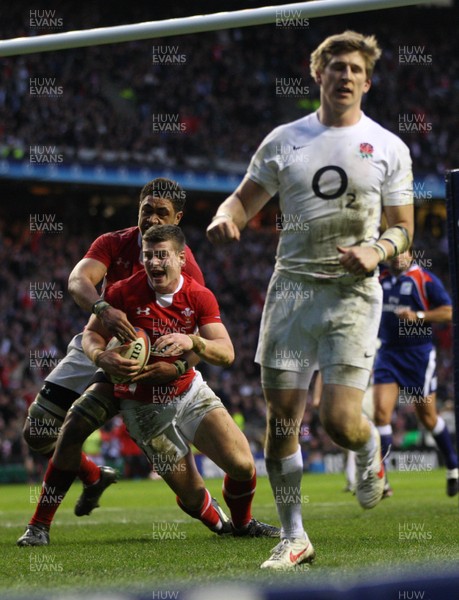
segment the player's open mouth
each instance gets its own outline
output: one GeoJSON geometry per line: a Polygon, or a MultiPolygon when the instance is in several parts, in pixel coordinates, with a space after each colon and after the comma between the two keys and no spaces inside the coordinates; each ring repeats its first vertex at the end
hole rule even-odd
{"type": "Polygon", "coordinates": [[[156,271],[156,270],[151,272],[151,277],[154,279],[159,279],[165,276],[166,275],[165,271],[156,271]]]}
{"type": "Polygon", "coordinates": [[[337,89],[337,92],[340,94],[351,94],[352,92],[353,91],[346,87],[341,87],[337,89]]]}

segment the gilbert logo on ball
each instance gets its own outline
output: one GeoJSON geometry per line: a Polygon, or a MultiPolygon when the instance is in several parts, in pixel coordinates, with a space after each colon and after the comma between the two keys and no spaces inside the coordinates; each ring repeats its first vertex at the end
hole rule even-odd
{"type": "MultiPolygon", "coordinates": [[[[116,348],[121,348],[120,355],[124,358],[138,360],[140,364],[139,372],[141,372],[149,360],[151,347],[150,339],[145,330],[136,327],[137,339],[127,344],[122,344],[117,337],[113,337],[107,345],[106,349],[109,350],[116,348]]],[[[119,377],[108,374],[109,379],[116,384],[127,383],[132,377],[119,377]]]]}

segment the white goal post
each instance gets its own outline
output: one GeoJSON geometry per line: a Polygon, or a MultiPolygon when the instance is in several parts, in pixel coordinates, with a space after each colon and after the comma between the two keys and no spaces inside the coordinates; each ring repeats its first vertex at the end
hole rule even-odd
{"type": "Polygon", "coordinates": [[[0,56],[10,56],[107,44],[180,35],[274,23],[281,18],[303,18],[314,18],[321,17],[414,5],[431,4],[433,0],[313,0],[308,2],[294,3],[203,15],[199,15],[158,21],[49,34],[37,36],[17,38],[0,41],[0,56]]]}

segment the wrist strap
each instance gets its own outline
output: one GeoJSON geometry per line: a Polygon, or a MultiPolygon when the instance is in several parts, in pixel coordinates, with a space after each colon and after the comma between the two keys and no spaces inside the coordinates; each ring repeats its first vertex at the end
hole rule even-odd
{"type": "Polygon", "coordinates": [[[184,374],[189,368],[188,362],[185,360],[178,360],[173,363],[175,366],[177,370],[178,375],[180,376],[184,374]]]}
{"type": "Polygon", "coordinates": [[[371,246],[373,247],[377,252],[380,258],[380,261],[383,262],[387,259],[387,252],[383,245],[377,242],[371,246]]]}
{"type": "Polygon", "coordinates": [[[192,334],[188,334],[188,336],[191,340],[193,345],[191,349],[193,351],[199,356],[206,350],[206,345],[204,341],[200,336],[192,334]]]}
{"type": "Polygon", "coordinates": [[[103,299],[100,299],[94,303],[92,307],[92,313],[96,315],[97,317],[105,310],[110,307],[111,307],[111,305],[103,299]]]}

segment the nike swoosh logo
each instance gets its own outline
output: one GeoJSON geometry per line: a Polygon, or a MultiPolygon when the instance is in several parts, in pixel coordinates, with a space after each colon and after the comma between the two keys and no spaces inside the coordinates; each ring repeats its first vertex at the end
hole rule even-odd
{"type": "Polygon", "coordinates": [[[294,150],[297,150],[308,147],[308,145],[303,145],[305,146],[292,146],[293,151],[294,150]]]}
{"type": "Polygon", "coordinates": [[[368,358],[373,356],[374,354],[374,352],[366,352],[365,351],[364,356],[368,358]]]}
{"type": "Polygon", "coordinates": [[[302,556],[308,549],[309,547],[309,543],[308,546],[303,550],[297,554],[295,555],[291,550],[289,557],[291,562],[294,563],[298,560],[298,558],[302,556]]]}

